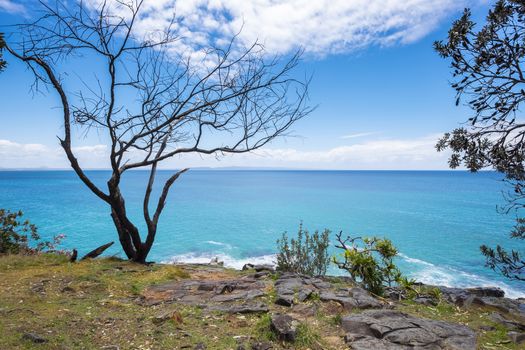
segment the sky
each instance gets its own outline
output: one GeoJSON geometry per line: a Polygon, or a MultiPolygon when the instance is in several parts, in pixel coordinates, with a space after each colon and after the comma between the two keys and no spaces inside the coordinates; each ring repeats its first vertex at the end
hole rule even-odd
{"type": "MultiPolygon", "coordinates": [[[[447,154],[435,152],[435,145],[440,135],[457,127],[469,117],[470,112],[466,106],[455,107],[455,93],[449,85],[450,75],[449,63],[433,52],[433,41],[444,39],[453,20],[459,17],[465,7],[470,7],[477,22],[481,23],[492,2],[483,0],[274,0],[146,0],[143,15],[137,25],[137,30],[144,32],[153,28],[162,28],[176,12],[178,28],[183,38],[175,49],[194,53],[196,45],[222,38],[226,39],[243,27],[239,35],[241,42],[248,44],[256,40],[263,42],[268,54],[287,55],[301,47],[305,52],[296,73],[300,76],[312,76],[310,87],[310,105],[316,106],[315,111],[295,124],[289,137],[277,140],[254,153],[230,156],[206,156],[190,155],[170,159],[163,164],[162,168],[201,167],[240,167],[312,169],[385,170],[424,170],[447,169],[447,154]]],[[[57,137],[62,131],[59,100],[52,91],[34,94],[31,90],[32,74],[20,63],[6,55],[9,67],[0,77],[0,93],[2,104],[0,115],[0,168],[40,168],[59,169],[68,168],[68,163],[59,146],[57,137]]],[[[75,152],[83,167],[98,169],[107,167],[107,148],[105,135],[94,133],[86,134],[75,129],[74,140],[75,152]]],[[[0,30],[6,32],[13,29],[7,25],[32,20],[38,7],[34,0],[0,0],[0,30]]],[[[98,67],[87,60],[82,64],[71,65],[69,75],[80,71],[87,75],[98,67]]],[[[99,0],[87,0],[94,7],[99,0]]]]}

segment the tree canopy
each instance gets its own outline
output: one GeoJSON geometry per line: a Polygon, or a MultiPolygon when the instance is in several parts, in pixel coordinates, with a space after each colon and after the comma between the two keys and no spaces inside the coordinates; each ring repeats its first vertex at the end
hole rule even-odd
{"type": "MultiPolygon", "coordinates": [[[[499,0],[490,10],[482,27],[478,29],[472,19],[471,12],[467,9],[459,19],[455,21],[449,31],[447,40],[435,42],[435,48],[442,57],[450,60],[453,77],[452,86],[457,92],[456,106],[463,102],[474,112],[464,126],[445,134],[436,146],[439,151],[447,149],[452,152],[449,162],[450,167],[455,168],[462,165],[474,172],[486,168],[492,168],[504,174],[511,188],[506,195],[507,205],[502,209],[506,212],[515,209],[519,216],[519,210],[525,208],[525,119],[520,110],[525,97],[525,2],[516,0],[499,0]]],[[[499,246],[494,249],[483,245],[480,250],[486,257],[488,266],[501,272],[509,278],[525,279],[525,262],[518,251],[508,251],[499,246]]],[[[525,220],[518,218],[516,228],[510,235],[514,238],[525,239],[525,220]]]]}

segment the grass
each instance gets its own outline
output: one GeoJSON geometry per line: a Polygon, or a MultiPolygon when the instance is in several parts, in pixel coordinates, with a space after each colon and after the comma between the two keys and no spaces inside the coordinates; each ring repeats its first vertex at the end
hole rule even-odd
{"type": "Polygon", "coordinates": [[[235,340],[223,332],[223,319],[203,318],[201,310],[193,307],[175,306],[176,311],[182,316],[183,324],[177,324],[172,320],[154,325],[155,316],[164,311],[161,307],[144,307],[135,301],[146,286],[176,279],[188,278],[189,274],[179,267],[170,265],[158,265],[144,266],[110,258],[92,260],[70,264],[66,258],[53,255],[29,256],[12,256],[0,257],[0,320],[0,349],[34,349],[37,345],[22,339],[22,334],[29,332],[35,333],[47,339],[47,343],[38,345],[39,349],[99,349],[104,346],[119,345],[121,349],[143,349],[176,348],[204,343],[210,348],[225,349],[233,347],[235,340]],[[215,329],[213,338],[209,336],[210,327],[215,329]]]}
{"type": "MultiPolygon", "coordinates": [[[[201,342],[209,349],[236,349],[242,343],[247,350],[254,341],[271,341],[276,349],[348,349],[343,341],[344,331],[339,327],[344,314],[338,304],[321,302],[316,294],[300,305],[304,312],[291,310],[292,316],[300,321],[295,344],[279,342],[270,329],[270,314],[256,315],[233,315],[208,312],[198,307],[173,304],[146,306],[139,302],[142,293],[146,287],[164,282],[189,278],[203,279],[224,276],[245,276],[246,272],[223,269],[203,271],[194,268],[157,264],[144,266],[113,258],[96,259],[72,264],[65,257],[47,254],[36,256],[0,256],[0,349],[100,349],[106,346],[118,345],[120,349],[191,349],[201,342]],[[36,333],[49,341],[41,345],[21,338],[26,333],[36,333]],[[171,316],[161,319],[157,316],[167,313],[171,316]]],[[[482,307],[475,307],[465,310],[440,301],[437,306],[426,306],[407,301],[396,306],[399,310],[416,316],[465,324],[477,331],[479,338],[479,349],[520,349],[519,345],[510,344],[505,328],[490,321],[490,315],[494,310],[482,307]]],[[[276,291],[269,286],[266,296],[260,299],[267,303],[273,312],[291,312],[288,308],[275,305],[276,291]]]]}

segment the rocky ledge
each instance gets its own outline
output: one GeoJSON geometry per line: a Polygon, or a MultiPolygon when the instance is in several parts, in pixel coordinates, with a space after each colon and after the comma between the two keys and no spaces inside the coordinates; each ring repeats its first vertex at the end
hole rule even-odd
{"type": "MultiPolygon", "coordinates": [[[[217,268],[210,267],[210,277],[175,281],[150,287],[144,292],[140,302],[146,305],[163,305],[176,304],[193,305],[208,311],[233,314],[254,313],[269,313],[271,321],[270,329],[280,341],[293,342],[302,319],[316,314],[319,307],[341,316],[338,321],[342,330],[341,337],[347,348],[364,350],[371,349],[447,349],[451,350],[476,349],[477,333],[466,325],[422,318],[396,310],[396,306],[404,297],[402,291],[394,289],[387,290],[387,298],[380,298],[372,295],[360,287],[354,286],[345,278],[330,277],[316,278],[291,273],[277,274],[270,267],[249,265],[245,268],[246,274],[234,277],[227,277],[215,274],[217,268]]],[[[525,306],[521,301],[505,298],[502,290],[495,288],[477,288],[463,289],[427,286],[423,290],[439,289],[440,300],[436,300],[435,293],[427,295],[420,293],[412,302],[430,305],[445,302],[465,309],[482,306],[493,310],[491,319],[508,330],[509,342],[525,343],[525,306]]],[[[272,343],[252,343],[251,349],[272,349],[272,343]]],[[[173,316],[169,313],[159,314],[159,322],[173,316]]],[[[240,345],[238,349],[246,349],[240,345]]]]}

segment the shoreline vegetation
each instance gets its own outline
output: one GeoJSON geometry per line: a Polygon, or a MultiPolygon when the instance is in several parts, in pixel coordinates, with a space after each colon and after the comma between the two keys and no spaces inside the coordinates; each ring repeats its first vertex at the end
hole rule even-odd
{"type": "Polygon", "coordinates": [[[109,257],[100,258],[71,263],[67,256],[51,253],[32,255],[0,255],[0,334],[0,348],[9,349],[299,349],[387,349],[433,342],[434,349],[522,349],[525,326],[525,312],[521,301],[504,298],[502,291],[496,288],[475,288],[471,289],[441,288],[417,285],[417,294],[409,295],[397,288],[387,288],[381,297],[370,294],[345,277],[316,277],[276,271],[265,265],[247,265],[243,271],[221,267],[219,261],[208,264],[158,264],[144,265],[109,257]],[[406,329],[402,322],[418,326],[406,329]],[[390,332],[381,331],[385,327],[392,328],[390,332]]]}

